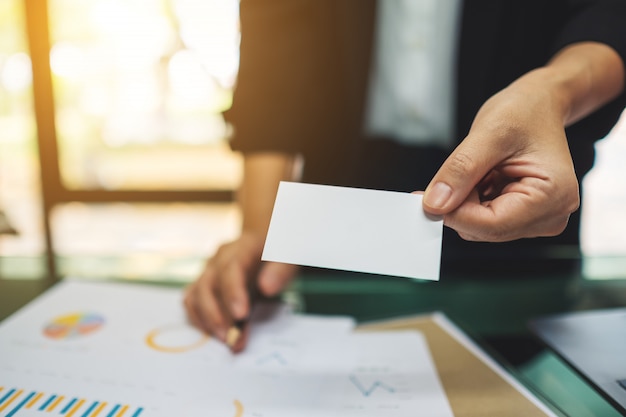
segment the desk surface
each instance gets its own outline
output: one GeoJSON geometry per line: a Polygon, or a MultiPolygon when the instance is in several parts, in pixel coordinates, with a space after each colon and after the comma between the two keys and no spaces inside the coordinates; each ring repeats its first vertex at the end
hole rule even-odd
{"type": "MultiPolygon", "coordinates": [[[[531,335],[526,324],[529,319],[543,315],[590,308],[610,307],[624,305],[626,285],[617,282],[611,286],[589,283],[578,276],[560,275],[517,277],[513,280],[496,279],[457,278],[433,282],[426,282],[361,274],[310,271],[297,279],[283,297],[302,311],[321,314],[348,314],[362,323],[435,311],[442,311],[498,362],[510,371],[514,377],[558,412],[568,416],[620,416],[617,411],[569,368],[531,335]]],[[[0,278],[0,319],[4,318],[54,284],[53,280],[11,280],[0,278]]],[[[160,282],[159,285],[182,285],[178,283],[160,282]]]]}

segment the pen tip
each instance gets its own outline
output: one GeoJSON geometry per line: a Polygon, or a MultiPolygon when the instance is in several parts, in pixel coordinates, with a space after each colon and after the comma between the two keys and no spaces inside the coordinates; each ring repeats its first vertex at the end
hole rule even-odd
{"type": "Polygon", "coordinates": [[[232,326],[234,327],[229,328],[226,335],[226,343],[228,346],[232,348],[236,344],[239,339],[241,335],[241,331],[236,327],[232,326]]]}

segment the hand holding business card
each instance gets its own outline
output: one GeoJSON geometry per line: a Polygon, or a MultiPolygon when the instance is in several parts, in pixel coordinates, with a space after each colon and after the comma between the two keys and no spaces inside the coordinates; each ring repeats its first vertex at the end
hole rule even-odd
{"type": "Polygon", "coordinates": [[[264,249],[261,260],[368,273],[434,280],[439,280],[443,226],[443,218],[427,215],[422,209],[422,195],[405,193],[288,182],[280,182],[264,249]]]}

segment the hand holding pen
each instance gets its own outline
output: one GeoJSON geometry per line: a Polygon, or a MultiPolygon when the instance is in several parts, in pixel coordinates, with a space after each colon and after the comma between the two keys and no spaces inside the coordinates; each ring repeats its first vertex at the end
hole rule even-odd
{"type": "Polygon", "coordinates": [[[251,297],[272,297],[281,292],[297,272],[297,266],[270,262],[260,262],[264,240],[256,235],[243,233],[237,240],[221,246],[213,257],[209,259],[200,277],[186,289],[184,304],[189,320],[194,326],[226,343],[233,352],[239,352],[245,348],[249,331],[248,321],[252,307],[251,297]]]}

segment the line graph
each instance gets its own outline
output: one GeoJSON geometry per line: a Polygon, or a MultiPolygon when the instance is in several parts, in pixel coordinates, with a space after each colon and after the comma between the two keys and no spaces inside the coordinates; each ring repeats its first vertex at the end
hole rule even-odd
{"type": "Polygon", "coordinates": [[[378,380],[374,381],[369,387],[364,386],[364,384],[354,375],[350,375],[349,378],[352,383],[361,393],[364,397],[368,397],[374,393],[377,389],[381,389],[389,393],[396,393],[395,389],[387,384],[378,380]]]}
{"type": "Polygon", "coordinates": [[[280,352],[276,351],[260,357],[256,361],[256,365],[261,366],[263,365],[276,364],[283,366],[287,366],[288,362],[280,352]]]}

